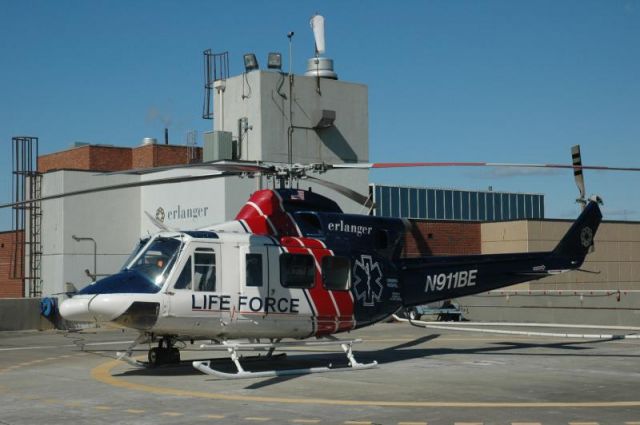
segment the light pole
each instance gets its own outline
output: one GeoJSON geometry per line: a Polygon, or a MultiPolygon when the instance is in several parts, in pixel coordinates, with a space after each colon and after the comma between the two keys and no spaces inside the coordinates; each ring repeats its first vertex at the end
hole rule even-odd
{"type": "Polygon", "coordinates": [[[76,242],[85,241],[89,241],[93,242],[94,246],[94,272],[92,277],[94,282],[97,280],[97,245],[96,240],[90,237],[79,237],[75,235],[72,235],[72,237],[76,242]]]}

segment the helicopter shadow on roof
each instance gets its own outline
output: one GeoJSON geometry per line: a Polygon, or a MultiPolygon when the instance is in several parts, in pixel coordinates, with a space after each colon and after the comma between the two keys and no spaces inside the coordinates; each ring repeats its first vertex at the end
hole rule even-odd
{"type": "MultiPolygon", "coordinates": [[[[582,357],[595,356],[640,358],[638,354],[589,354],[590,345],[609,342],[607,340],[585,341],[566,341],[546,343],[501,341],[492,343],[488,346],[465,348],[420,348],[419,346],[439,338],[441,334],[430,334],[382,350],[358,351],[358,357],[367,362],[375,360],[382,366],[408,360],[425,359],[435,356],[458,355],[492,355],[497,354],[509,356],[582,357]],[[533,348],[545,348],[563,351],[553,353],[521,352],[533,348]]],[[[340,353],[334,351],[328,352],[312,352],[297,350],[290,350],[290,355],[276,358],[266,362],[264,357],[252,359],[248,357],[243,360],[251,371],[321,367],[330,364],[337,368],[346,368],[347,364],[340,353]]],[[[170,365],[147,369],[133,369],[114,374],[121,377],[132,376],[180,376],[201,375],[201,373],[193,368],[190,361],[184,361],[177,365],[170,365]]],[[[267,387],[299,378],[305,375],[287,375],[264,379],[259,379],[247,385],[244,389],[254,390],[267,387]]],[[[214,358],[211,365],[224,372],[234,373],[237,369],[228,358],[214,358]]],[[[222,381],[217,378],[206,379],[211,382],[222,381]]]]}

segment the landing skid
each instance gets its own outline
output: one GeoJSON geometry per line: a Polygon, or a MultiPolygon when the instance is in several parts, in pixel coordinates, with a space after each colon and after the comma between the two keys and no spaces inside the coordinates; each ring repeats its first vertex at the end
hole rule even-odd
{"type": "Polygon", "coordinates": [[[143,368],[148,367],[148,365],[135,359],[132,357],[133,349],[138,345],[147,342],[150,338],[145,334],[140,334],[133,343],[129,346],[125,352],[116,352],[116,359],[124,361],[132,366],[137,367],[143,368]]]}
{"type": "Polygon", "coordinates": [[[236,343],[224,342],[220,345],[213,346],[209,345],[201,345],[201,348],[218,349],[225,347],[228,352],[237,369],[236,373],[229,373],[211,368],[211,361],[195,361],[192,363],[194,368],[206,374],[228,379],[260,378],[271,377],[345,371],[370,369],[379,366],[376,361],[369,363],[358,363],[353,355],[352,344],[361,342],[362,340],[357,339],[353,340],[340,340],[266,343],[236,343]],[[241,357],[238,355],[238,351],[251,351],[268,350],[270,356],[275,349],[291,347],[326,346],[330,345],[340,345],[348,359],[349,363],[348,367],[333,368],[331,364],[325,367],[273,370],[253,372],[244,370],[240,362],[241,357]]]}
{"type": "Polygon", "coordinates": [[[137,360],[125,352],[117,352],[116,355],[117,353],[116,359],[119,360],[123,361],[135,367],[144,368],[145,368],[149,367],[148,363],[137,360]]]}

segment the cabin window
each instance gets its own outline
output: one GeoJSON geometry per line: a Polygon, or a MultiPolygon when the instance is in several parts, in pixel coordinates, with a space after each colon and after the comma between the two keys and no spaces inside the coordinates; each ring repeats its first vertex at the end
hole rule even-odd
{"type": "Polygon", "coordinates": [[[203,291],[212,292],[216,290],[216,269],[215,254],[212,249],[198,249],[194,254],[194,289],[197,291],[203,291]]]}
{"type": "Polygon", "coordinates": [[[387,249],[388,247],[388,241],[389,239],[387,230],[377,229],[374,233],[374,247],[377,249],[387,249]]]}
{"type": "Polygon", "coordinates": [[[295,218],[298,218],[301,225],[305,231],[309,234],[322,234],[322,229],[319,217],[315,214],[311,213],[297,213],[295,218]]]}
{"type": "Polygon", "coordinates": [[[174,286],[174,289],[191,289],[192,285],[191,286],[192,280],[192,266],[191,257],[189,257],[174,286]]]}
{"type": "Polygon", "coordinates": [[[262,254],[254,253],[246,254],[245,263],[246,261],[246,287],[259,287],[263,285],[263,281],[262,254]]]}
{"type": "Polygon", "coordinates": [[[294,254],[284,253],[280,255],[280,280],[283,287],[296,288],[311,288],[314,286],[315,266],[314,258],[310,255],[304,254],[294,254]]]}
{"type": "Polygon", "coordinates": [[[350,274],[351,266],[349,258],[337,256],[324,256],[322,262],[322,275],[324,287],[329,290],[339,290],[344,291],[349,290],[351,278],[350,274]]]}

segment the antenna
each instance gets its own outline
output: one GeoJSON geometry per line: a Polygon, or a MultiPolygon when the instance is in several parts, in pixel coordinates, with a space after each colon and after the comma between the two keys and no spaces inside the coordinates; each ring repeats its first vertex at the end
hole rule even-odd
{"type": "Polygon", "coordinates": [[[289,107],[289,117],[288,140],[288,162],[291,167],[293,160],[292,158],[293,154],[292,152],[293,144],[292,140],[293,136],[293,99],[294,81],[294,77],[292,73],[292,39],[294,35],[294,31],[290,31],[287,35],[289,42],[289,107]]]}
{"type": "Polygon", "coordinates": [[[311,18],[310,23],[313,32],[314,34],[316,58],[320,55],[325,53],[325,41],[324,20],[324,16],[317,14],[311,18]]]}
{"type": "Polygon", "coordinates": [[[289,42],[289,75],[293,74],[292,73],[292,39],[295,33],[292,31],[291,31],[287,33],[287,35],[289,42]]]}

